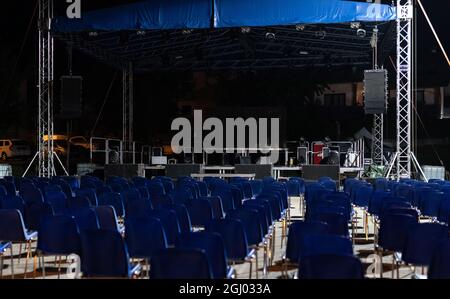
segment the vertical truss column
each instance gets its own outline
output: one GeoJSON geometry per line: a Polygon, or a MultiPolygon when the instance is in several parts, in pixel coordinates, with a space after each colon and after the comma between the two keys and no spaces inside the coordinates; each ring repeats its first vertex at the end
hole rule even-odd
{"type": "Polygon", "coordinates": [[[384,138],[383,131],[384,127],[383,123],[384,119],[384,115],[382,114],[374,114],[373,125],[373,129],[372,136],[373,134],[372,147],[372,158],[374,165],[380,165],[378,166],[384,165],[383,152],[383,142],[384,138]]]}
{"type": "Polygon", "coordinates": [[[134,111],[133,86],[133,67],[131,62],[124,65],[123,72],[123,125],[122,129],[123,135],[123,140],[124,150],[128,151],[132,150],[133,138],[133,115],[134,111]]]}
{"type": "Polygon", "coordinates": [[[54,164],[53,123],[53,78],[54,74],[53,67],[53,53],[54,49],[53,38],[50,32],[51,21],[53,17],[53,0],[39,0],[39,16],[38,20],[39,40],[39,60],[38,105],[38,134],[37,138],[38,150],[38,175],[41,177],[50,177],[55,173],[54,164]]]}
{"type": "Polygon", "coordinates": [[[397,0],[397,152],[398,156],[396,166],[397,178],[411,178],[411,146],[412,142],[411,137],[411,94],[412,57],[412,32],[413,10],[412,0],[397,0]]]}

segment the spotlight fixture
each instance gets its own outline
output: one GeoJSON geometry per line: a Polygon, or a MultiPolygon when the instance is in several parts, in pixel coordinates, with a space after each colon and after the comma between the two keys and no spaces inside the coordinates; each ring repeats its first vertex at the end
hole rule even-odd
{"type": "Polygon", "coordinates": [[[358,29],[357,32],[357,36],[360,38],[365,38],[366,36],[366,30],[362,29],[358,29]]]}
{"type": "Polygon", "coordinates": [[[94,37],[98,36],[98,33],[94,31],[90,32],[89,32],[88,36],[89,34],[89,37],[94,37]]]}
{"type": "Polygon", "coordinates": [[[297,24],[295,27],[295,28],[297,31],[301,31],[305,30],[305,25],[301,24],[297,24]]]}
{"type": "Polygon", "coordinates": [[[319,30],[321,31],[316,31],[315,34],[316,37],[322,39],[324,39],[326,36],[326,32],[323,30],[319,30]]]}
{"type": "Polygon", "coordinates": [[[359,29],[361,25],[360,22],[351,22],[350,24],[350,28],[353,29],[359,29]]]}
{"type": "Polygon", "coordinates": [[[267,40],[268,39],[271,40],[275,40],[276,38],[276,37],[275,33],[271,32],[267,32],[265,36],[267,40]]]}
{"type": "Polygon", "coordinates": [[[146,32],[143,30],[139,30],[135,33],[139,36],[142,36],[146,35],[146,32]]]}
{"type": "Polygon", "coordinates": [[[241,27],[241,33],[246,34],[250,33],[251,29],[250,27],[241,27]]]}
{"type": "Polygon", "coordinates": [[[191,29],[183,29],[182,32],[183,35],[187,35],[192,33],[194,31],[191,29]]]}
{"type": "Polygon", "coordinates": [[[299,53],[301,55],[307,55],[310,53],[308,51],[300,50],[299,53]]]}

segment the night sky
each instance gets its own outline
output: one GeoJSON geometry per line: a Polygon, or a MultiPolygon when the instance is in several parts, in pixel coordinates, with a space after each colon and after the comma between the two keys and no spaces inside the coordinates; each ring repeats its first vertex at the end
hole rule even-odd
{"type": "MultiPolygon", "coordinates": [[[[38,1],[21,0],[1,4],[6,12],[0,20],[0,79],[0,136],[12,135],[33,140],[36,133],[36,125],[37,97],[36,93],[37,75],[37,40],[36,19],[32,17],[38,1]]],[[[136,113],[135,117],[136,139],[151,143],[158,139],[166,139],[171,120],[177,115],[176,104],[179,99],[195,99],[193,74],[188,72],[179,73],[156,73],[136,77],[136,113]]],[[[253,96],[247,96],[249,105],[259,97],[258,86],[264,86],[263,91],[267,99],[264,105],[279,105],[280,101],[270,101],[270,95],[283,90],[282,86],[295,85],[290,79],[292,74],[283,71],[258,74],[249,81],[248,74],[234,74],[234,81],[228,80],[230,74],[226,72],[206,75],[217,84],[209,95],[211,102],[244,105],[238,95],[245,91],[253,96]]],[[[75,51],[73,58],[73,74],[83,76],[83,119],[73,122],[73,133],[89,136],[109,86],[115,75],[115,70],[101,64],[82,54],[75,51]]],[[[443,57],[422,14],[418,12],[418,66],[419,80],[436,82],[449,80],[449,70],[443,57]]],[[[121,136],[121,72],[117,76],[94,135],[121,136]]],[[[448,16],[450,9],[450,1],[434,0],[423,0],[424,5],[448,53],[450,46],[450,38],[448,34],[450,23],[448,16]]],[[[286,132],[289,138],[297,138],[304,136],[320,138],[329,128],[334,135],[335,120],[329,122],[323,117],[322,130],[314,131],[304,129],[311,120],[295,118],[298,129],[286,132]]],[[[68,74],[68,63],[66,47],[63,43],[56,41],[56,78],[68,74]]],[[[139,1],[109,0],[85,0],[81,2],[83,11],[114,6],[139,1]]],[[[358,114],[348,125],[343,121],[343,134],[351,135],[359,127],[366,126],[370,128],[371,118],[358,114]]],[[[442,129],[449,130],[450,126],[447,121],[436,121],[430,118],[426,123],[431,136],[442,137],[442,129]],[[433,126],[437,127],[440,132],[435,131],[433,126]]],[[[323,75],[319,72],[315,74],[306,74],[309,80],[306,87],[299,88],[293,92],[303,93],[325,83],[323,75]]],[[[55,15],[64,14],[66,6],[65,0],[55,0],[55,15]]],[[[308,108],[302,109],[300,104],[286,100],[283,104],[296,111],[303,110],[304,115],[308,108]]],[[[55,130],[65,133],[66,128],[65,122],[56,116],[55,130]]],[[[55,113],[57,114],[59,102],[59,92],[55,91],[55,113]]],[[[388,137],[392,137],[394,129],[387,129],[388,137]]],[[[428,136],[419,131],[419,135],[423,138],[428,136]]],[[[306,76],[299,71],[298,76],[306,76]]],[[[394,123],[390,123],[389,127],[394,127],[394,123]]],[[[395,108],[391,107],[391,115],[395,108]]]]}

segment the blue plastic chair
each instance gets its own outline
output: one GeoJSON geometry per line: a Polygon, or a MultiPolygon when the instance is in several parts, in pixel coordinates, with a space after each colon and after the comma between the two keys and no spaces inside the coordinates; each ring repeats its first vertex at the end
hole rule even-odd
{"type": "Polygon", "coordinates": [[[420,223],[408,232],[404,248],[402,252],[402,260],[408,264],[418,266],[428,266],[431,262],[432,256],[437,247],[441,242],[449,237],[449,231],[447,226],[436,223],[420,223]]]}
{"type": "Polygon", "coordinates": [[[117,217],[121,217],[125,216],[125,211],[122,196],[118,193],[109,192],[107,193],[101,194],[98,198],[98,206],[110,206],[114,207],[117,217]]]}
{"type": "MultiPolygon", "coordinates": [[[[76,254],[80,255],[81,249],[81,244],[80,237],[75,220],[69,216],[64,216],[49,216],[42,218],[38,233],[39,236],[37,246],[39,257],[42,257],[42,268],[44,278],[45,276],[45,267],[44,256],[67,256],[71,254],[76,254]]],[[[58,279],[60,276],[60,269],[58,269],[58,279]]]]}
{"type": "Polygon", "coordinates": [[[212,270],[209,264],[207,256],[202,250],[195,249],[168,248],[170,249],[162,250],[154,254],[151,260],[151,268],[150,279],[210,279],[213,277],[212,270]]]}
{"type": "Polygon", "coordinates": [[[117,231],[121,232],[122,230],[118,223],[117,218],[115,211],[115,209],[111,206],[99,206],[94,208],[96,213],[100,229],[103,230],[110,230],[117,231]]]}
{"type": "Polygon", "coordinates": [[[68,208],[73,209],[85,208],[89,208],[91,206],[90,202],[88,198],[84,196],[76,196],[68,200],[68,208]]]}
{"type": "Polygon", "coordinates": [[[212,274],[212,279],[220,279],[231,278],[232,274],[232,269],[228,269],[224,242],[219,234],[207,232],[198,232],[196,233],[190,233],[181,235],[177,243],[177,248],[185,248],[198,249],[204,251],[208,259],[209,264],[211,268],[212,274]]]}
{"type": "Polygon", "coordinates": [[[0,186],[2,186],[5,188],[7,195],[8,196],[15,196],[16,194],[16,186],[14,182],[3,179],[0,179],[0,186]]]}
{"type": "Polygon", "coordinates": [[[24,216],[25,208],[25,204],[22,198],[18,195],[17,196],[7,197],[2,199],[1,197],[0,199],[0,203],[1,209],[12,209],[19,210],[24,216]]]}
{"type": "Polygon", "coordinates": [[[300,260],[298,275],[300,279],[364,279],[364,270],[361,261],[356,257],[349,255],[316,255],[306,257],[300,260]]]}
{"type": "Polygon", "coordinates": [[[214,190],[211,192],[211,196],[217,196],[221,198],[223,209],[226,215],[229,211],[236,209],[235,208],[234,203],[233,194],[231,190],[227,190],[222,188],[214,190]]]}
{"type": "Polygon", "coordinates": [[[323,222],[313,222],[315,221],[308,222],[298,221],[290,224],[285,255],[283,260],[287,262],[297,264],[299,260],[302,249],[303,238],[307,235],[313,234],[315,235],[324,234],[328,234],[329,230],[328,224],[323,222]]]}
{"type": "Polygon", "coordinates": [[[171,210],[160,209],[156,209],[148,213],[148,216],[151,217],[156,218],[160,220],[164,230],[167,242],[169,246],[175,246],[177,239],[180,234],[180,228],[177,215],[175,211],[171,210]]]}
{"type": "Polygon", "coordinates": [[[158,208],[164,209],[171,210],[175,212],[177,216],[181,233],[187,233],[192,231],[192,226],[188,210],[187,209],[184,205],[176,204],[163,204],[165,205],[160,205],[158,208]]]}
{"type": "Polygon", "coordinates": [[[49,204],[52,207],[54,214],[58,214],[60,215],[65,214],[69,207],[68,200],[65,194],[61,191],[46,191],[45,196],[45,202],[49,204]]]}
{"type": "Polygon", "coordinates": [[[444,193],[438,192],[432,192],[429,197],[425,198],[422,199],[420,209],[422,213],[422,215],[434,218],[438,217],[442,199],[444,198],[444,193]]]}
{"type": "MultiPolygon", "coordinates": [[[[31,257],[31,244],[33,240],[37,238],[37,232],[31,232],[27,231],[23,220],[22,215],[19,210],[0,210],[0,241],[5,242],[26,243],[27,257],[25,261],[25,278],[27,272],[28,258],[31,257]]],[[[14,268],[12,268],[12,276],[14,276],[14,268]]]]}
{"type": "Polygon", "coordinates": [[[111,230],[87,230],[81,232],[81,266],[84,276],[89,278],[102,277],[115,277],[130,278],[140,270],[140,265],[134,266],[129,263],[130,258],[124,241],[119,232],[111,230]]]}
{"type": "Polygon", "coordinates": [[[168,246],[164,230],[160,220],[156,218],[148,217],[144,217],[140,218],[127,218],[125,224],[125,238],[128,248],[130,257],[134,258],[150,260],[154,254],[159,250],[168,248],[168,246]]]}
{"type": "Polygon", "coordinates": [[[382,216],[380,223],[379,236],[378,241],[378,245],[384,250],[392,251],[397,252],[402,252],[404,248],[405,242],[409,232],[412,229],[417,225],[418,221],[417,219],[410,215],[404,214],[391,214],[389,213],[382,216]]]}
{"type": "Polygon", "coordinates": [[[433,254],[433,255],[428,271],[428,275],[427,275],[429,279],[450,279],[450,239],[447,238],[446,240],[441,242],[437,247],[433,254]]]}
{"type": "Polygon", "coordinates": [[[210,202],[213,214],[213,219],[222,219],[225,217],[225,213],[223,209],[222,202],[221,198],[218,196],[211,196],[209,197],[200,197],[200,199],[205,199],[209,201],[210,202]]]}
{"type": "Polygon", "coordinates": [[[94,208],[81,208],[77,209],[72,209],[69,214],[71,216],[74,218],[76,223],[79,230],[79,231],[86,230],[93,230],[100,229],[100,226],[97,215],[94,208]]]}
{"type": "Polygon", "coordinates": [[[299,260],[300,261],[304,258],[309,256],[322,255],[342,255],[344,256],[353,255],[353,248],[352,241],[346,237],[329,234],[308,234],[303,237],[301,245],[302,251],[301,249],[299,260]]]}
{"type": "Polygon", "coordinates": [[[311,218],[313,221],[324,222],[329,225],[329,233],[342,236],[349,236],[349,232],[348,219],[344,214],[337,211],[330,210],[326,212],[325,208],[323,211],[319,212],[311,218]]]}
{"type": "Polygon", "coordinates": [[[91,206],[95,206],[99,205],[98,202],[97,195],[95,189],[88,188],[84,188],[82,189],[78,189],[74,192],[76,196],[87,197],[89,201],[91,206]]]}
{"type": "Polygon", "coordinates": [[[198,227],[205,227],[213,218],[213,212],[211,204],[209,200],[200,198],[201,199],[196,199],[191,201],[187,206],[189,213],[192,225],[198,227]]]}
{"type": "Polygon", "coordinates": [[[130,189],[122,193],[125,210],[125,214],[129,217],[145,217],[153,208],[150,200],[148,199],[142,198],[138,190],[136,189],[130,189]]]}

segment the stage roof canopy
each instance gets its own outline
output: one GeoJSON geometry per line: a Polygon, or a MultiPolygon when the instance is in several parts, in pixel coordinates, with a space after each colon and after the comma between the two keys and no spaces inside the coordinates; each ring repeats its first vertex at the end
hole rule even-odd
{"type": "Polygon", "coordinates": [[[167,70],[200,70],[281,68],[286,67],[294,68],[308,66],[371,65],[371,42],[374,25],[379,27],[380,60],[384,60],[394,44],[395,29],[391,21],[396,19],[396,9],[389,5],[339,0],[176,0],[152,0],[89,12],[83,12],[81,20],[58,17],[54,19],[51,28],[55,37],[71,44],[82,51],[109,64],[119,67],[127,62],[133,62],[136,71],[167,70]],[[357,35],[358,28],[349,26],[351,22],[360,22],[359,29],[365,30],[365,35],[357,35]]]}

